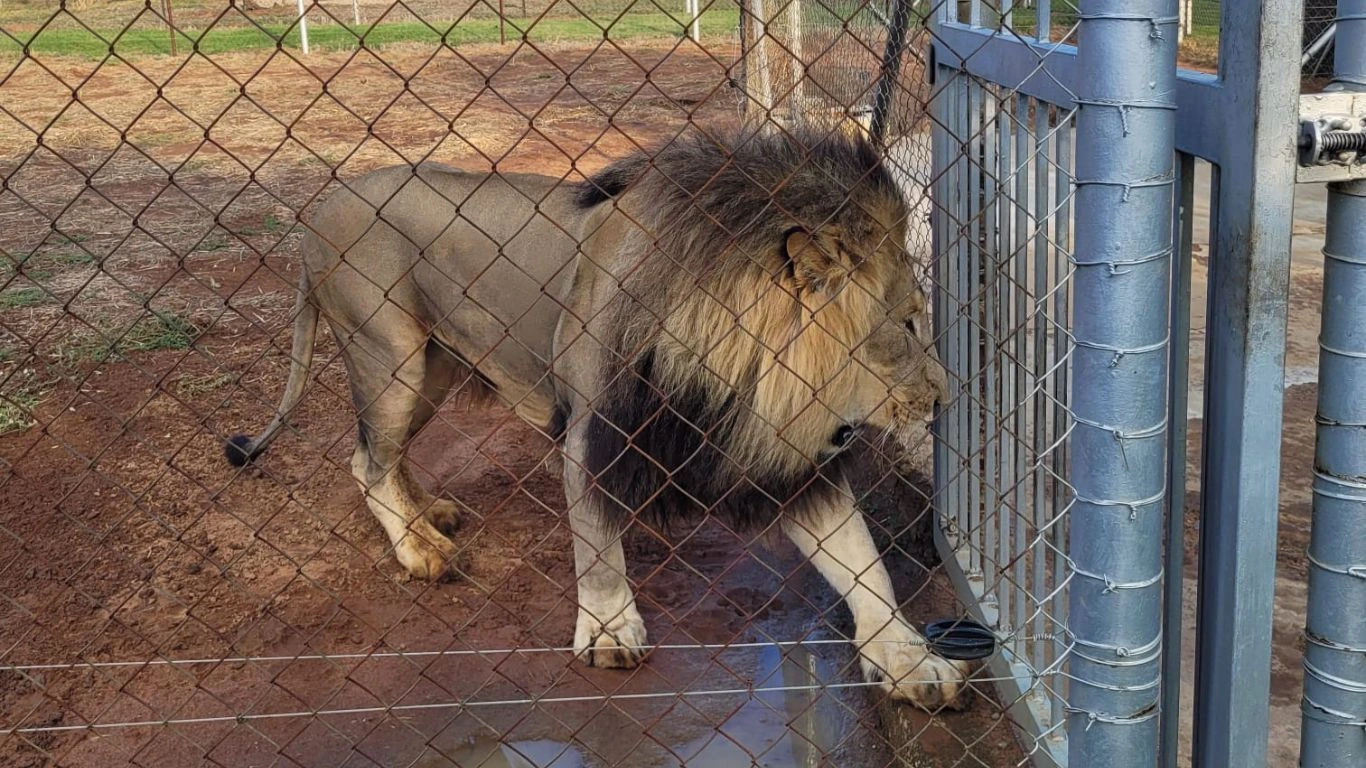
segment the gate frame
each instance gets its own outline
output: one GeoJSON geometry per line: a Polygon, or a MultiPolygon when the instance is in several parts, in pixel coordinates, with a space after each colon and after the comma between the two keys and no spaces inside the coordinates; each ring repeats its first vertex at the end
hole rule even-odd
{"type": "MultiPolygon", "coordinates": [[[[1314,768],[1356,768],[1366,756],[1366,533],[1361,526],[1366,507],[1366,400],[1360,394],[1366,383],[1366,319],[1358,302],[1366,295],[1366,166],[1359,151],[1355,168],[1337,164],[1317,169],[1334,177],[1328,185],[1326,231],[1323,252],[1323,292],[1319,359],[1311,535],[1308,551],[1308,592],[1304,641],[1300,765],[1314,768]]],[[[1366,93],[1366,0],[1338,0],[1335,19],[1338,41],[1335,52],[1334,81],[1324,92],[1366,93]]],[[[1349,100],[1359,119],[1352,132],[1366,133],[1366,94],[1349,100]]],[[[1302,171],[1301,178],[1318,175],[1302,171]]]]}
{"type": "MultiPolygon", "coordinates": [[[[1295,132],[1299,111],[1299,59],[1303,4],[1297,0],[1223,4],[1218,75],[1179,70],[1174,95],[1177,106],[1176,145],[1181,192],[1173,238],[1179,248],[1175,265],[1172,358],[1185,355],[1189,341],[1188,314],[1178,302],[1187,298],[1193,157],[1214,164],[1200,499],[1201,524],[1193,761],[1195,768],[1266,765],[1268,735],[1272,609],[1280,469],[1280,442],[1295,167],[1295,132]]],[[[1081,74],[1075,47],[994,31],[958,21],[956,3],[940,6],[932,33],[934,66],[961,72],[1060,106],[1070,106],[1081,74]]],[[[1161,765],[1174,767],[1179,726],[1181,574],[1178,569],[1165,588],[1161,711],[1161,765]]],[[[1167,556],[1168,567],[1180,564],[1183,503],[1186,453],[1174,430],[1169,442],[1167,556]]],[[[1066,736],[1043,728],[1018,693],[1019,682],[1002,690],[1020,721],[1046,748],[1035,753],[1036,765],[1066,754],[1066,736]]],[[[957,591],[977,620],[986,618],[978,590],[958,564],[942,530],[935,533],[957,591]]],[[[1000,654],[991,661],[994,676],[1014,676],[1000,654]]],[[[947,149],[936,148],[936,171],[942,171],[947,149]]],[[[970,22],[981,18],[980,0],[973,0],[970,22]]],[[[1169,408],[1185,398],[1172,397],[1169,408]]]]}

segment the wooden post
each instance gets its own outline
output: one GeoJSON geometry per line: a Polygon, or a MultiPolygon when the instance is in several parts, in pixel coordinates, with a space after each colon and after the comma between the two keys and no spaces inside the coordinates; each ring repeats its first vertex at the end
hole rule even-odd
{"type": "Polygon", "coordinates": [[[176,31],[174,25],[172,4],[172,0],[162,0],[162,6],[168,29],[169,37],[170,52],[172,56],[178,56],[177,46],[176,31]]]}
{"type": "MultiPolygon", "coordinates": [[[[767,33],[767,21],[764,0],[749,0],[750,12],[754,34],[754,44],[752,51],[754,56],[755,72],[758,76],[758,109],[762,109],[763,114],[758,116],[759,121],[768,121],[773,105],[768,56],[767,33]]],[[[755,99],[751,98],[746,100],[747,112],[756,109],[755,99]]],[[[747,63],[747,86],[749,68],[747,63]]]]}
{"type": "Polygon", "coordinates": [[[504,0],[498,0],[499,28],[500,45],[506,45],[505,24],[505,13],[504,0]]]}
{"type": "Polygon", "coordinates": [[[359,27],[361,23],[361,18],[359,8],[359,0],[351,0],[351,4],[353,12],[353,26],[359,27]]]}
{"type": "Polygon", "coordinates": [[[788,100],[791,119],[795,122],[799,116],[798,111],[804,107],[802,96],[803,85],[805,77],[805,66],[802,54],[802,23],[801,0],[790,0],[787,8],[788,12],[788,48],[791,53],[793,86],[791,95],[788,100]]]}

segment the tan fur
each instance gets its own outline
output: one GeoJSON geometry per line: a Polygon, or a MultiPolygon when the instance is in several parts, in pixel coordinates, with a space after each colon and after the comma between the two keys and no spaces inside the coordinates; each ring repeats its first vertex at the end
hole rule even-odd
{"type": "MultiPolygon", "coordinates": [[[[632,667],[644,654],[645,631],[625,577],[619,530],[610,528],[585,463],[589,422],[618,374],[652,349],[656,378],[668,391],[689,390],[717,403],[737,394],[748,407],[724,449],[755,476],[790,474],[817,465],[842,426],[865,424],[899,438],[945,394],[944,374],[934,355],[925,303],[905,248],[907,205],[889,184],[829,189],[831,199],[847,194],[852,202],[821,221],[793,221],[775,207],[764,225],[715,253],[698,253],[720,242],[702,217],[660,220],[659,187],[638,180],[611,200],[583,210],[563,183],[548,177],[469,174],[429,165],[388,169],[363,176],[319,208],[303,247],[304,270],[289,386],[274,422],[256,440],[234,439],[227,452],[235,462],[250,460],[275,436],[302,394],[319,314],[340,341],[362,427],[353,462],[356,479],[406,571],[435,580],[450,572],[455,560],[456,505],[433,497],[414,482],[403,464],[404,448],[451,392],[497,397],[535,427],[556,434],[563,424],[564,478],[575,545],[580,610],[574,646],[591,664],[632,667]],[[694,274],[672,260],[680,253],[693,256],[694,274]]],[[[867,672],[898,696],[928,707],[960,704],[962,669],[927,654],[900,613],[857,510],[829,495],[808,502],[814,532],[789,519],[784,528],[836,586],[848,585],[867,672]],[[931,684],[906,680],[911,662],[935,669],[931,684]],[[862,563],[852,575],[839,574],[840,560],[862,563]],[[912,652],[889,652],[893,642],[913,646],[912,652]]],[[[809,198],[825,195],[818,176],[803,192],[809,198]]]]}
{"type": "MultiPolygon", "coordinates": [[[[628,192],[611,208],[596,212],[586,230],[585,254],[594,254],[591,268],[580,267],[575,290],[604,282],[596,301],[584,300],[581,315],[600,318],[591,342],[600,345],[616,332],[602,317],[626,324],[629,347],[655,346],[660,374],[672,384],[706,390],[717,401],[734,392],[754,392],[751,404],[758,418],[728,446],[743,464],[780,471],[814,463],[841,423],[862,423],[900,437],[945,394],[945,376],[932,347],[926,302],[914,276],[919,267],[905,251],[907,209],[899,197],[876,200],[863,231],[848,232],[827,226],[803,253],[795,254],[799,275],[783,277],[780,261],[784,243],[775,241],[701,283],[676,269],[650,269],[650,261],[663,260],[643,233],[651,202],[628,192]],[[634,271],[649,281],[672,275],[671,302],[660,306],[623,305],[632,315],[624,318],[609,311],[620,298],[616,280],[630,293],[634,271]],[[918,336],[906,329],[914,318],[918,336]],[[609,279],[602,268],[622,276],[609,279]]],[[[586,379],[582,391],[595,391],[586,379]]]]}

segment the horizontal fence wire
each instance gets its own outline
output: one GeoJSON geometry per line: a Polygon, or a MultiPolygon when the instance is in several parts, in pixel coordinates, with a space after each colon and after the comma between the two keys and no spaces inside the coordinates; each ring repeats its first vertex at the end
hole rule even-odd
{"type": "MultiPolygon", "coordinates": [[[[546,739],[595,764],[630,766],[700,754],[721,765],[773,760],[880,766],[921,739],[918,730],[872,714],[916,705],[947,726],[944,758],[1021,765],[1010,708],[993,689],[1008,678],[936,655],[919,626],[962,617],[934,551],[926,417],[941,395],[926,303],[933,292],[927,5],[909,2],[716,2],[296,3],[162,2],[0,7],[0,222],[0,609],[0,763],[238,765],[264,755],[292,764],[409,763],[422,751],[452,756],[485,738],[507,747],[546,739]],[[641,337],[610,308],[581,306],[569,290],[638,242],[649,243],[644,273],[619,287],[657,326],[641,337]],[[842,226],[845,247],[895,259],[885,291],[842,278],[825,239],[842,226]],[[737,284],[770,285],[773,242],[757,246],[744,217],[756,212],[806,234],[779,242],[793,263],[769,292],[726,294],[737,284]],[[613,409],[626,398],[599,390],[621,374],[645,382],[631,397],[670,401],[669,426],[613,409]],[[697,170],[719,160],[748,165],[732,197],[706,198],[697,170]],[[725,418],[695,407],[663,377],[688,374],[733,404],[725,418]],[[646,477],[656,490],[617,481],[582,440],[642,455],[621,477],[646,477]],[[712,275],[671,233],[682,221],[731,273],[712,275]],[[675,320],[709,313],[733,330],[717,338],[675,320]],[[553,335],[569,313],[586,320],[577,347],[553,335]],[[805,480],[775,488],[762,474],[774,459],[805,480]],[[613,350],[597,380],[581,378],[596,348],[613,350]],[[793,160],[790,152],[833,152],[819,172],[793,160]],[[586,229],[586,209],[611,210],[611,227],[586,229]],[[750,322],[755,313],[791,312],[799,323],[750,322]],[[621,189],[604,168],[645,169],[621,189]],[[750,354],[769,385],[724,356],[750,354]],[[806,351],[768,366],[762,348],[806,351]],[[667,505],[692,509],[689,521],[655,517],[667,505]],[[811,407],[788,409],[783,393],[805,393],[811,407]],[[607,248],[612,226],[640,234],[607,248]],[[681,460],[701,449],[711,473],[681,460]],[[731,439],[739,423],[759,442],[731,439]]],[[[1066,644],[1040,621],[993,635],[1012,658],[1028,644],[1066,644]]]]}
{"type": "MultiPolygon", "coordinates": [[[[1077,491],[1075,443],[1098,428],[1075,414],[1079,361],[1112,352],[1131,361],[1162,347],[1110,349],[1077,334],[1077,280],[1097,267],[1076,250],[1077,191],[1115,183],[1120,204],[1148,195],[1166,180],[1079,178],[1079,115],[1097,112],[1053,66],[1094,20],[1071,2],[865,0],[256,2],[118,0],[0,6],[0,704],[0,764],[404,763],[475,740],[554,742],[604,767],[687,761],[882,766],[919,750],[948,765],[1065,765],[1068,720],[1086,715],[1075,697],[1098,640],[1072,635],[1077,584],[1114,596],[1154,585],[1076,561],[1070,539],[1076,514],[1144,514],[1155,501],[1077,491]],[[951,663],[921,629],[941,619],[985,625],[989,655],[951,663]],[[971,73],[1004,45],[1025,53],[1027,67],[990,80],[971,73]],[[1056,85],[1041,99],[1025,83],[1056,85]]],[[[1220,3],[1191,0],[1158,30],[1179,29],[1183,65],[1217,67],[1220,3]]],[[[1107,280],[1147,270],[1170,252],[1108,263],[1107,280]]]]}
{"type": "MultiPolygon", "coordinates": [[[[357,660],[477,656],[493,656],[548,653],[558,654],[575,653],[574,647],[546,648],[517,647],[500,649],[438,650],[426,651],[386,651],[320,654],[202,658],[149,659],[114,661],[86,661],[0,665],[0,672],[24,672],[126,667],[256,663],[357,660]]],[[[768,648],[786,648],[802,646],[839,645],[849,643],[844,639],[806,640],[742,643],[694,644],[668,644],[641,646],[638,650],[687,650],[720,651],[768,648]]],[[[1012,639],[1024,641],[1054,641],[1053,636],[1029,636],[1012,639]]],[[[901,641],[869,640],[873,643],[888,643],[901,641]]],[[[911,645],[927,645],[926,641],[922,640],[911,645]]]]}

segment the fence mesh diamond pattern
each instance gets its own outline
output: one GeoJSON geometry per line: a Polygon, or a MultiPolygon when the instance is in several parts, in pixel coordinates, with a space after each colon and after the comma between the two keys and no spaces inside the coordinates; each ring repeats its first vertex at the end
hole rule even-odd
{"type": "MultiPolygon", "coordinates": [[[[945,82],[927,71],[938,3],[751,0],[679,4],[628,0],[346,3],[91,0],[0,7],[0,674],[0,763],[18,765],[578,766],[1049,765],[1066,711],[1069,472],[1074,106],[1062,106],[962,72],[945,82]],[[950,661],[931,651],[924,624],[967,617],[990,628],[1006,666],[950,661]]],[[[1034,35],[1036,10],[1027,3],[972,19],[1010,36],[1034,35]]],[[[1075,44],[1080,14],[1059,1],[1042,39],[1075,44]]]]}

